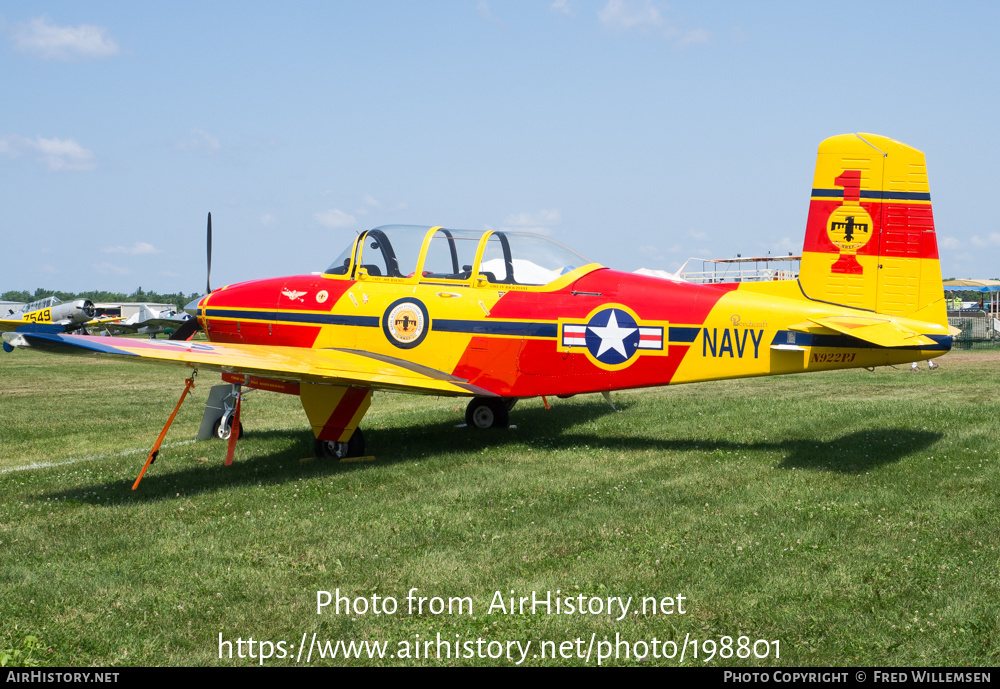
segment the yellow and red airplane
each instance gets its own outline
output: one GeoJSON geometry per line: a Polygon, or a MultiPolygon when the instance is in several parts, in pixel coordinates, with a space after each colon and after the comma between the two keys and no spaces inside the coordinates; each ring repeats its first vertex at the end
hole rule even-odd
{"type": "Polygon", "coordinates": [[[547,238],[528,234],[389,225],[364,232],[324,273],[244,282],[215,290],[188,305],[209,342],[117,340],[23,329],[3,335],[5,347],[28,346],[46,350],[145,359],[223,373],[223,380],[247,387],[299,395],[315,436],[317,455],[344,457],[365,453],[361,424],[374,390],[472,398],[465,417],[473,427],[507,426],[509,409],[518,398],[568,395],[731,378],[907,363],[939,356],[951,348],[924,154],[888,137],[852,133],[827,139],[820,144],[798,280],[698,285],[610,270],[547,238]]]}

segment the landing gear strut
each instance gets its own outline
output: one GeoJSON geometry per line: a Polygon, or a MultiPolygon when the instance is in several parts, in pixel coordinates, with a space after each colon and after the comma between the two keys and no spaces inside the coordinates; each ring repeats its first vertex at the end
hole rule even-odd
{"type": "MultiPolygon", "coordinates": [[[[230,437],[235,416],[236,402],[238,394],[244,397],[253,390],[238,392],[238,386],[233,384],[224,384],[212,387],[206,403],[201,425],[197,436],[198,440],[214,439],[227,441],[230,437]]],[[[241,422],[239,428],[239,437],[244,437],[244,429],[241,422]]]]}
{"type": "Polygon", "coordinates": [[[365,452],[365,444],[364,435],[359,427],[347,442],[332,441],[316,439],[314,445],[314,451],[317,458],[331,458],[338,460],[354,457],[364,456],[365,452]]]}

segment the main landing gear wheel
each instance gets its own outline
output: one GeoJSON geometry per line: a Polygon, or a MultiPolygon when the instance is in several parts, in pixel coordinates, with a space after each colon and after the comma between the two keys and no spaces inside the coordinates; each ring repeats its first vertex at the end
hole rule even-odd
{"type": "MultiPolygon", "coordinates": [[[[232,429],[232,416],[225,418],[226,422],[224,426],[222,417],[214,423],[212,432],[214,437],[221,440],[227,440],[230,438],[232,429]]],[[[239,423],[239,436],[241,439],[244,435],[244,428],[242,422],[239,423]]]]}
{"type": "Polygon", "coordinates": [[[345,442],[322,440],[316,439],[314,445],[314,451],[317,458],[332,458],[339,461],[341,459],[364,456],[365,452],[365,442],[363,433],[359,427],[351,437],[349,441],[345,442]]]}
{"type": "Polygon", "coordinates": [[[481,429],[498,428],[507,428],[509,424],[509,410],[513,405],[514,401],[501,398],[474,398],[467,407],[465,417],[467,425],[471,428],[481,429]]]}

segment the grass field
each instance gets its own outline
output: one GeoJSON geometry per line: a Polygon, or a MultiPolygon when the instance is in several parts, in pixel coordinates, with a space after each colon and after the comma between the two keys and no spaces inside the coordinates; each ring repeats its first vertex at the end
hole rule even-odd
{"type": "Polygon", "coordinates": [[[711,665],[994,665],[1000,640],[997,501],[1000,353],[949,353],[934,373],[889,368],[727,382],[614,394],[616,413],[597,395],[555,401],[548,411],[536,400],[521,401],[512,413],[513,429],[480,434],[461,427],[464,400],[378,394],[363,425],[374,462],[337,463],[312,459],[312,438],[297,398],[266,393],[247,396],[236,462],[224,468],[222,442],[192,443],[212,377],[200,378],[194,400],[185,403],[158,459],[134,493],[132,482],[183,387],[184,372],[169,368],[15,351],[0,362],[0,661],[45,665],[246,665],[259,660],[219,658],[220,634],[238,656],[238,639],[284,643],[289,659],[269,658],[267,665],[294,664],[302,640],[388,642],[383,659],[311,659],[312,664],[507,665],[517,660],[478,658],[391,658],[406,643],[442,638],[453,643],[532,642],[523,664],[596,664],[600,641],[646,642],[603,664],[682,665],[652,653],[653,638],[686,648],[683,665],[702,665],[713,646],[689,644],[731,637],[729,659],[717,644],[711,665]],[[506,614],[487,611],[497,591],[508,597],[560,590],[560,597],[634,597],[628,614],[506,614]],[[352,598],[393,597],[399,604],[396,614],[334,614],[332,605],[316,615],[317,590],[338,590],[352,598]],[[408,614],[406,596],[412,588],[422,597],[471,598],[473,614],[408,614]],[[633,614],[643,597],[674,598],[673,614],[633,614]],[[740,636],[769,642],[767,658],[738,658],[740,636]],[[569,640],[575,655],[592,648],[591,657],[532,657],[569,640]]]}

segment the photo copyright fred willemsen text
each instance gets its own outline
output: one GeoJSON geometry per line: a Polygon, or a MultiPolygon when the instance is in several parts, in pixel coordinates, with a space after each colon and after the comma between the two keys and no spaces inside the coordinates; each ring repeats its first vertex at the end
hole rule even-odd
{"type": "MultiPolygon", "coordinates": [[[[344,660],[404,660],[505,659],[518,665],[530,660],[576,660],[601,664],[609,661],[666,659],[678,663],[693,660],[701,661],[780,657],[780,640],[751,639],[745,636],[698,639],[686,634],[684,640],[628,639],[615,632],[613,640],[605,634],[546,640],[503,640],[463,637],[454,633],[418,634],[397,641],[347,640],[324,639],[306,632],[294,641],[273,641],[239,637],[234,639],[218,634],[219,659],[244,659],[262,665],[270,660],[303,663],[344,660]]],[[[403,597],[373,595],[356,597],[337,590],[316,592],[316,614],[352,617],[411,615],[449,616],[513,615],[606,616],[620,623],[629,616],[682,616],[688,613],[688,599],[682,594],[671,596],[592,596],[584,594],[571,595],[560,591],[531,591],[519,596],[513,591],[495,591],[489,601],[474,602],[471,597],[423,596],[415,587],[403,597]]]]}

